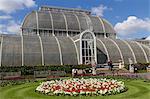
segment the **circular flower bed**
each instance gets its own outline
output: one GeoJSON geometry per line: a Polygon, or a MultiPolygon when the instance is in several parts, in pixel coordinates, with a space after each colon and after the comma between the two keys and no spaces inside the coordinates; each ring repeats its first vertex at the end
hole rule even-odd
{"type": "Polygon", "coordinates": [[[83,95],[108,95],[120,93],[125,91],[126,89],[124,83],[125,82],[109,79],[98,79],[94,78],[86,79],[73,78],[73,79],[56,80],[54,80],[43,82],[36,88],[36,91],[49,95],[68,95],[72,96],[83,95]]]}

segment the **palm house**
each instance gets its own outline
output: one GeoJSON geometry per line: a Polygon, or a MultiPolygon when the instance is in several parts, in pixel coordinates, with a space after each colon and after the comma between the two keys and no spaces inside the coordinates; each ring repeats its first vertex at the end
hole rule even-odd
{"type": "Polygon", "coordinates": [[[121,60],[123,64],[129,64],[129,59],[133,61],[133,63],[150,63],[150,47],[139,43],[135,41],[129,41],[118,39],[116,39],[116,32],[111,24],[105,19],[98,16],[92,15],[90,11],[80,9],[68,8],[50,7],[46,6],[42,6],[38,11],[33,11],[27,14],[24,19],[22,23],[21,31],[20,35],[0,35],[0,66],[26,66],[49,65],[64,65],[68,64],[69,65],[88,64],[94,61],[98,64],[105,64],[110,59],[113,63],[117,63],[121,60]]]}

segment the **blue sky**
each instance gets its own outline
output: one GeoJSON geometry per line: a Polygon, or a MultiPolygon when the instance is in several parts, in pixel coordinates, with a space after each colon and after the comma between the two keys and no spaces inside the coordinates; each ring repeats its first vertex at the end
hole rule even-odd
{"type": "Polygon", "coordinates": [[[32,11],[33,10],[38,10],[39,7],[43,5],[56,6],[74,8],[79,8],[86,9],[92,11],[92,14],[95,14],[100,16],[108,20],[114,27],[118,34],[118,37],[124,39],[133,39],[137,38],[148,37],[150,34],[150,0],[0,0],[0,32],[7,33],[19,33],[20,31],[19,29],[21,25],[21,23],[26,14],[32,11]]]}

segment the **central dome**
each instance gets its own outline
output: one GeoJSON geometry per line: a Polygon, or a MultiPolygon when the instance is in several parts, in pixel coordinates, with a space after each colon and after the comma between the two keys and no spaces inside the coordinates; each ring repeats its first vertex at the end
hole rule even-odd
{"type": "Polygon", "coordinates": [[[47,7],[41,7],[39,11],[33,11],[26,16],[23,22],[22,27],[22,31],[23,35],[31,35],[38,34],[42,36],[43,35],[48,35],[63,36],[67,35],[74,36],[88,29],[89,29],[95,33],[96,37],[110,37],[115,38],[116,34],[116,33],[111,24],[106,20],[100,17],[91,15],[89,11],[79,9],[75,9],[69,8],[71,9],[65,8],[47,7]]]}

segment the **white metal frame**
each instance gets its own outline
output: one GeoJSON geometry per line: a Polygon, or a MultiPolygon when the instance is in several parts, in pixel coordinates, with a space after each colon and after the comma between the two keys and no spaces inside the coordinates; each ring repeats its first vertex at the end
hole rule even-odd
{"type": "Polygon", "coordinates": [[[53,19],[51,12],[49,10],[50,20],[51,18],[52,30],[52,35],[55,36],[54,32],[54,28],[53,19]]]}
{"type": "Polygon", "coordinates": [[[68,27],[66,15],[62,12],[63,17],[64,17],[66,28],[67,36],[69,36],[68,33],[68,27]]]}
{"type": "Polygon", "coordinates": [[[93,26],[92,22],[90,18],[87,14],[83,13],[84,17],[85,15],[87,25],[89,30],[92,31],[93,31],[93,26]]]}
{"type": "Polygon", "coordinates": [[[81,34],[81,26],[78,16],[74,13],[75,16],[77,20],[79,26],[79,30],[81,34]]]}
{"type": "Polygon", "coordinates": [[[40,43],[41,49],[42,62],[42,65],[44,65],[44,58],[43,45],[42,40],[40,36],[38,35],[40,43]]]}
{"type": "Polygon", "coordinates": [[[76,39],[78,40],[74,40],[74,42],[77,42],[81,39],[76,39]]]}
{"type": "Polygon", "coordinates": [[[39,27],[38,16],[38,12],[36,10],[36,16],[37,28],[37,33],[39,36],[39,27]]]}
{"type": "Polygon", "coordinates": [[[107,49],[105,45],[102,40],[98,39],[97,39],[100,43],[101,41],[101,45],[102,44],[107,56],[108,60],[110,60],[110,57],[107,49]]]}
{"type": "Polygon", "coordinates": [[[121,59],[124,65],[124,60],[123,55],[118,45],[114,40],[109,38],[110,41],[114,43],[118,50],[121,57],[121,59]]]}
{"type": "Polygon", "coordinates": [[[62,54],[60,43],[57,37],[55,36],[54,36],[58,45],[58,47],[60,55],[60,62],[62,66],[63,64],[63,60],[62,57],[63,59],[62,54]]]}
{"type": "Polygon", "coordinates": [[[134,52],[132,48],[128,43],[128,42],[124,40],[120,40],[122,41],[127,45],[131,52],[134,60],[134,63],[137,63],[136,57],[134,52]]]}
{"type": "Polygon", "coordinates": [[[72,41],[74,45],[76,50],[77,60],[78,60],[78,64],[80,64],[79,54],[77,46],[73,39],[69,36],[68,36],[72,41]]]}
{"type": "Polygon", "coordinates": [[[39,27],[38,16],[38,12],[36,10],[36,16],[37,28],[37,33],[40,43],[41,48],[40,46],[41,50],[41,56],[42,60],[40,61],[42,61],[42,65],[44,65],[44,59],[43,46],[41,38],[39,32],[39,27]]]}
{"type": "Polygon", "coordinates": [[[24,66],[24,45],[23,47],[24,41],[23,43],[24,39],[23,41],[23,35],[21,35],[21,42],[22,54],[22,66],[24,66]]]}
{"type": "MultiPolygon", "coordinates": [[[[23,26],[26,19],[30,14],[29,14],[25,15],[25,16],[21,24],[21,26],[22,26],[23,26]]],[[[23,35],[23,31],[22,27],[21,28],[22,30],[21,31],[21,35],[23,35]]],[[[34,13],[33,11],[32,13],[34,13]]]]}
{"type": "Polygon", "coordinates": [[[80,36],[80,63],[83,64],[82,53],[82,40],[83,34],[87,33],[91,33],[92,37],[93,35],[94,48],[94,57],[96,64],[97,62],[97,55],[96,42],[96,38],[94,34],[94,33],[89,30],[86,30],[82,32],[80,36]]]}
{"type": "Polygon", "coordinates": [[[3,37],[2,35],[1,39],[0,52],[0,68],[2,65],[2,53],[3,47],[2,49],[3,43],[3,37]]]}
{"type": "Polygon", "coordinates": [[[135,41],[135,42],[141,49],[144,54],[145,59],[148,64],[149,61],[145,51],[141,45],[141,44],[135,41]]]}
{"type": "Polygon", "coordinates": [[[102,20],[98,15],[97,17],[99,20],[102,26],[104,34],[104,38],[108,38],[106,36],[106,32],[104,24],[102,20]]]}
{"type": "MultiPolygon", "coordinates": [[[[150,53],[149,55],[150,52],[149,47],[145,45],[141,45],[143,49],[144,48],[149,49],[148,50],[148,55],[147,53],[149,63],[150,61],[150,53]]],[[[144,50],[145,50],[146,49],[144,49],[144,50]]]]}

